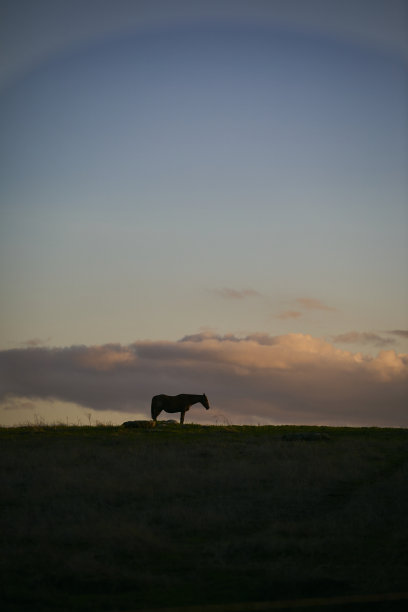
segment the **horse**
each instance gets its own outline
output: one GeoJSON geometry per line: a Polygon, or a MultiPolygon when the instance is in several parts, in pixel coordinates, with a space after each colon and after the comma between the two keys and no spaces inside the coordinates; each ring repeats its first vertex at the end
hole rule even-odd
{"type": "Polygon", "coordinates": [[[153,397],[151,403],[151,414],[153,421],[156,421],[159,414],[163,411],[170,413],[181,412],[180,421],[181,426],[184,422],[185,413],[189,410],[191,406],[197,403],[201,403],[207,410],[210,408],[206,394],[199,395],[189,394],[181,394],[173,396],[162,394],[153,397]]]}

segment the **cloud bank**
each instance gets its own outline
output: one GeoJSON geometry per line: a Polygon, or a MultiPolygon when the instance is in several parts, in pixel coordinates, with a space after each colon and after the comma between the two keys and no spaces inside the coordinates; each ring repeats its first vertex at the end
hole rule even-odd
{"type": "MultiPolygon", "coordinates": [[[[293,334],[278,336],[256,333],[241,339],[233,335],[219,336],[207,332],[185,337],[177,342],[138,341],[129,345],[77,346],[62,348],[31,347],[0,351],[0,398],[4,403],[20,398],[57,399],[101,411],[108,410],[149,414],[150,398],[157,393],[207,393],[213,409],[220,411],[233,423],[300,423],[393,426],[408,426],[407,402],[408,396],[408,354],[398,354],[393,350],[381,350],[375,358],[335,348],[331,343],[309,335],[293,334]]],[[[193,421],[211,422],[211,413],[194,408],[189,415],[193,421]]]]}

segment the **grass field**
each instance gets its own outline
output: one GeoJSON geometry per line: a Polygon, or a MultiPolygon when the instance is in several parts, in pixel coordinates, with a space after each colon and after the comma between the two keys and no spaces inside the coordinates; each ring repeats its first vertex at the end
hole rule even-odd
{"type": "MultiPolygon", "coordinates": [[[[357,596],[408,591],[408,430],[388,429],[251,426],[173,426],[148,429],[128,429],[112,426],[36,426],[0,428],[1,512],[1,597],[3,610],[119,611],[190,605],[294,600],[300,598],[357,596]]],[[[400,603],[370,604],[370,609],[395,610],[400,603]]],[[[361,604],[346,609],[367,609],[361,604]]]]}

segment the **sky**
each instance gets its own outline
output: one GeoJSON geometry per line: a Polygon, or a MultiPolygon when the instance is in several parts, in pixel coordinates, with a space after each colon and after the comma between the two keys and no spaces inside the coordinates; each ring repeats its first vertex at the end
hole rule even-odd
{"type": "Polygon", "coordinates": [[[282,423],[346,425],[408,426],[408,176],[408,65],[407,4],[399,0],[176,1],[8,0],[2,3],[1,31],[3,63],[0,69],[0,262],[2,303],[0,325],[0,426],[37,420],[69,422],[121,422],[130,418],[150,418],[150,398],[157,393],[207,393],[212,410],[192,409],[186,421],[209,423],[282,423]]]}

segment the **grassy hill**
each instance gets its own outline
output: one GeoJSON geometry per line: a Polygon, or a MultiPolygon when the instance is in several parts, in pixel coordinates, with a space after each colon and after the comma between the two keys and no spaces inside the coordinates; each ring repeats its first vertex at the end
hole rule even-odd
{"type": "MultiPolygon", "coordinates": [[[[1,564],[3,610],[128,610],[204,604],[226,604],[322,597],[366,596],[408,591],[408,431],[399,429],[248,426],[206,426],[192,425],[129,429],[112,426],[36,426],[0,429],[1,511],[1,564]]],[[[399,602],[371,604],[369,609],[399,610],[399,602]]],[[[366,609],[350,604],[347,609],[366,609]]]]}

